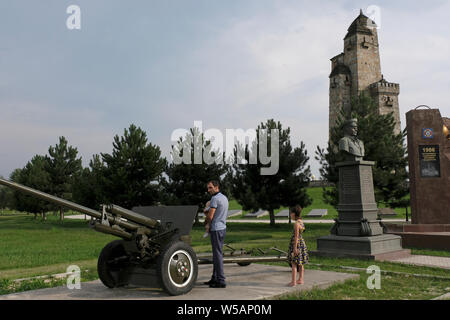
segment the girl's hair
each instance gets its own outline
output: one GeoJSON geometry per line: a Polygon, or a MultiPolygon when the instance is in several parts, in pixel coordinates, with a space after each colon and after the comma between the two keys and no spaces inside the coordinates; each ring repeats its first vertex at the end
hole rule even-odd
{"type": "Polygon", "coordinates": [[[297,219],[300,218],[301,218],[301,214],[302,208],[300,205],[296,205],[296,206],[290,208],[290,212],[294,213],[294,214],[297,219]]]}

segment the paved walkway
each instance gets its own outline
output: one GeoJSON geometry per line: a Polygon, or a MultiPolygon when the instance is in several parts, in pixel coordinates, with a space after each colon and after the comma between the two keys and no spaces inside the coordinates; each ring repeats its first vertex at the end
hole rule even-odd
{"type": "Polygon", "coordinates": [[[436,267],[441,268],[450,269],[450,257],[429,256],[425,255],[412,255],[409,257],[398,259],[391,260],[389,261],[421,266],[436,267]]]}
{"type": "Polygon", "coordinates": [[[124,288],[108,289],[99,280],[88,282],[82,282],[79,290],[61,287],[42,289],[0,296],[0,300],[39,300],[100,299],[113,300],[117,299],[150,300],[248,300],[270,299],[288,293],[316,288],[327,288],[333,284],[351,279],[359,279],[359,274],[353,274],[305,269],[304,278],[305,284],[294,287],[288,287],[287,283],[291,280],[291,269],[288,267],[254,264],[244,267],[233,264],[225,264],[225,271],[227,285],[226,289],[216,289],[210,288],[202,283],[209,280],[212,273],[212,265],[200,265],[197,283],[188,294],[180,296],[170,296],[158,288],[124,288]]]}
{"type": "MultiPolygon", "coordinates": [[[[227,222],[234,223],[234,222],[239,223],[268,223],[271,221],[268,219],[227,219],[227,222]]],[[[304,219],[303,221],[306,223],[322,223],[329,224],[334,223],[334,220],[330,219],[304,219]]],[[[86,216],[82,215],[68,215],[64,218],[71,219],[80,219],[84,220],[86,216]]],[[[406,221],[403,219],[383,219],[384,222],[401,222],[406,221]]],[[[276,219],[276,223],[289,223],[288,219],[276,219]]],[[[87,220],[90,220],[90,217],[88,215],[87,220]]],[[[204,219],[199,219],[200,223],[204,219]]]]}

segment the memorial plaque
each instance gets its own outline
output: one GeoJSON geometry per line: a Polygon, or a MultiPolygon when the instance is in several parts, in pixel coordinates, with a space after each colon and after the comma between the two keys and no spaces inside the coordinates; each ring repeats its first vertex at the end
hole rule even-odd
{"type": "Polygon", "coordinates": [[[312,209],[308,215],[306,216],[311,217],[322,217],[326,215],[327,215],[328,210],[326,209],[312,209]]]}
{"type": "Polygon", "coordinates": [[[439,149],[439,145],[419,145],[419,149],[420,171],[421,177],[427,178],[440,177],[441,175],[440,170],[439,149]]]}
{"type": "Polygon", "coordinates": [[[340,169],[340,203],[354,203],[360,201],[360,183],[358,175],[358,170],[354,167],[344,167],[340,169]]]}
{"type": "Polygon", "coordinates": [[[287,209],[283,210],[279,212],[274,216],[278,217],[289,217],[289,211],[290,210],[287,209]]]}

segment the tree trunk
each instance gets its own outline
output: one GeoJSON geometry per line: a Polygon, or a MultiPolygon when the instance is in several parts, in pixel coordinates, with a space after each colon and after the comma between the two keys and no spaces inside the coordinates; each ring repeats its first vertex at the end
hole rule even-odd
{"type": "Polygon", "coordinates": [[[34,213],[34,218],[36,221],[37,217],[37,213],[34,213]]]}
{"type": "Polygon", "coordinates": [[[270,220],[270,224],[271,226],[275,226],[275,221],[274,210],[272,209],[269,210],[270,220]]]}
{"type": "Polygon", "coordinates": [[[42,220],[44,220],[45,222],[46,218],[46,212],[42,212],[42,220]]]}
{"type": "Polygon", "coordinates": [[[62,207],[59,208],[60,212],[60,221],[63,221],[64,219],[64,213],[62,207]]]}

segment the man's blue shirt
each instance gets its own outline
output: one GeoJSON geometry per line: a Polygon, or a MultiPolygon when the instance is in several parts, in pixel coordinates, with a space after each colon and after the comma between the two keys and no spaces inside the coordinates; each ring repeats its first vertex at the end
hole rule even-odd
{"type": "Polygon", "coordinates": [[[211,231],[215,231],[222,230],[226,229],[226,222],[228,210],[229,203],[227,197],[220,192],[219,192],[213,196],[212,197],[210,201],[210,208],[215,208],[216,210],[213,219],[211,223],[211,231]]]}

